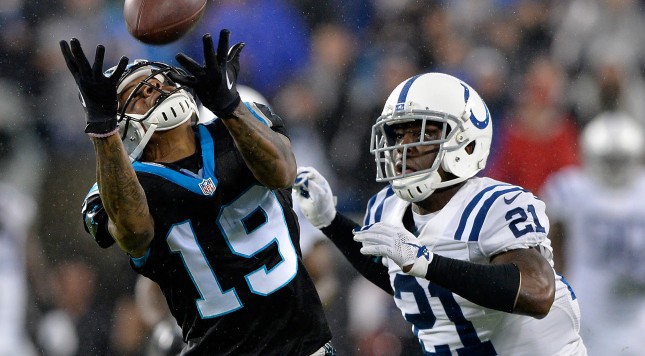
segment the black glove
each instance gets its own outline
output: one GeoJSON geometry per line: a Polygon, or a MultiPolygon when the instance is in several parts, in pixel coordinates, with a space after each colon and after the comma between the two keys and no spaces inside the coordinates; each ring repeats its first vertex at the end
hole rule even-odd
{"type": "Polygon", "coordinates": [[[86,113],[86,124],[85,132],[91,135],[100,137],[114,132],[117,126],[117,114],[118,100],[116,90],[118,82],[128,63],[128,57],[122,57],[115,71],[107,78],[103,73],[103,64],[105,49],[101,44],[96,47],[95,60],[91,68],[78,39],[72,38],[69,45],[66,41],[60,41],[60,46],[68,68],[72,74],[78,86],[81,101],[86,113]]]}
{"type": "Polygon", "coordinates": [[[211,34],[204,34],[203,39],[205,65],[201,66],[191,58],[182,53],[176,55],[177,60],[191,75],[184,75],[172,72],[169,75],[171,79],[180,84],[193,88],[203,105],[220,118],[229,118],[241,100],[236,88],[236,82],[239,71],[239,55],[245,43],[241,42],[236,44],[228,50],[230,31],[224,28],[220,33],[216,56],[215,54],[211,34]]]}

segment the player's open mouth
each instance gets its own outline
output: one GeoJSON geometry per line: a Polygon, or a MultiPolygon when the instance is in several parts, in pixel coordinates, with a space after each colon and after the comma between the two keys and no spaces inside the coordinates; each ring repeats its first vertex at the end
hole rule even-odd
{"type": "MultiPolygon", "coordinates": [[[[397,162],[395,165],[395,172],[399,175],[403,174],[403,169],[402,162],[397,162]]],[[[407,165],[406,167],[405,174],[408,174],[416,172],[416,169],[407,165]]]]}

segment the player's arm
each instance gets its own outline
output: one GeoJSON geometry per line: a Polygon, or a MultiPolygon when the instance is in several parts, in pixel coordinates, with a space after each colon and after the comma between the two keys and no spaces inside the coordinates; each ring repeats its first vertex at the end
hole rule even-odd
{"type": "Polygon", "coordinates": [[[231,134],[237,147],[249,168],[253,173],[256,179],[266,186],[273,189],[290,187],[296,176],[296,162],[289,139],[285,136],[274,131],[251,113],[241,101],[230,117],[223,120],[223,122],[231,134]]]}
{"type": "Polygon", "coordinates": [[[320,229],[334,244],[356,270],[365,278],[392,296],[393,292],[390,282],[388,269],[382,263],[380,257],[368,256],[363,255],[360,251],[362,245],[353,240],[353,230],[361,226],[342,214],[337,213],[330,225],[320,229]]]}
{"type": "Polygon", "coordinates": [[[230,34],[228,30],[221,30],[216,53],[210,33],[203,36],[204,56],[204,65],[200,65],[196,61],[182,53],[176,56],[177,61],[192,75],[182,75],[175,73],[170,75],[172,79],[179,83],[193,88],[203,105],[210,110],[222,120],[232,136],[247,165],[257,179],[266,186],[273,189],[290,187],[296,176],[296,163],[288,138],[271,130],[268,126],[253,115],[242,102],[236,88],[236,81],[239,71],[239,55],[245,44],[241,42],[236,44],[229,49],[229,38],[230,34]]]}
{"type": "Polygon", "coordinates": [[[555,281],[553,272],[547,260],[534,248],[522,249],[505,252],[493,257],[488,265],[459,260],[434,254],[413,235],[402,227],[388,225],[383,223],[365,226],[354,232],[354,239],[362,243],[361,253],[368,255],[386,256],[399,265],[404,273],[429,280],[474,303],[495,310],[532,316],[538,318],[546,316],[553,302],[555,293],[555,281]]]}
{"type": "MultiPolygon", "coordinates": [[[[527,248],[508,251],[493,257],[491,261],[492,266],[515,266],[518,271],[512,274],[519,273],[519,280],[516,297],[512,311],[514,313],[532,316],[538,318],[544,317],[548,314],[555,297],[555,277],[552,269],[549,263],[540,253],[537,248],[527,248]]],[[[511,277],[512,285],[511,290],[515,289],[515,285],[517,277],[511,277]]]]}
{"type": "Polygon", "coordinates": [[[97,182],[103,204],[108,216],[108,230],[119,246],[132,257],[140,257],[144,255],[154,235],[154,224],[148,208],[146,197],[128,157],[119,135],[113,135],[105,138],[92,138],[96,155],[97,182]]]}
{"type": "Polygon", "coordinates": [[[325,178],[312,167],[299,167],[297,177],[293,187],[300,209],[312,225],[322,231],[334,244],[357,271],[367,279],[389,294],[393,294],[389,279],[388,269],[381,263],[381,258],[360,254],[361,244],[353,240],[352,230],[361,226],[360,225],[336,211],[333,194],[329,185],[325,178]]]}
{"type": "Polygon", "coordinates": [[[97,45],[94,63],[90,65],[77,39],[72,39],[69,44],[65,41],[60,42],[61,50],[67,65],[77,84],[86,114],[86,124],[85,132],[91,137],[95,150],[97,165],[97,181],[102,201],[108,216],[108,230],[121,248],[133,257],[140,257],[144,255],[154,234],[154,224],[148,209],[144,192],[136,177],[118,133],[116,118],[118,101],[116,91],[117,82],[124,71],[128,61],[127,57],[122,57],[116,69],[111,76],[107,77],[103,75],[103,61],[105,49],[102,45],[97,45]]]}

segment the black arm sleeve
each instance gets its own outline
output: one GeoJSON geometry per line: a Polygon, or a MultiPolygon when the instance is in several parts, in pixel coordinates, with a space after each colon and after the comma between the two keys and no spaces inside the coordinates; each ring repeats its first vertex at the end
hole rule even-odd
{"type": "Polygon", "coordinates": [[[366,256],[360,253],[361,243],[354,241],[352,232],[354,228],[361,226],[338,212],[331,224],[321,230],[336,246],[357,271],[364,277],[377,286],[392,296],[393,292],[389,279],[389,274],[387,269],[381,262],[381,257],[366,256]]]}
{"type": "Polygon", "coordinates": [[[427,279],[478,305],[492,309],[511,313],[514,309],[520,286],[520,270],[515,264],[485,265],[434,255],[426,274],[427,279]]]}

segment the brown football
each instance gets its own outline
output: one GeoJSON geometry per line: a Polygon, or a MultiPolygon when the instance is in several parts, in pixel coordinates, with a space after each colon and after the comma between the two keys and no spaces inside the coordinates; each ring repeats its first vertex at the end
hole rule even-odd
{"type": "Polygon", "coordinates": [[[173,42],[192,30],[204,14],[208,0],[125,0],[123,13],[127,28],[133,37],[145,43],[159,45],[173,42]]]}

